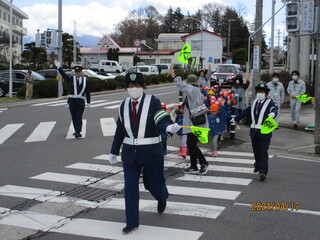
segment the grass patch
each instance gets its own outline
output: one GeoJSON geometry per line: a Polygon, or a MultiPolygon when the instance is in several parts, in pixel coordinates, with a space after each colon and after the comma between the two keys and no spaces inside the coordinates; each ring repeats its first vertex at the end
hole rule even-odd
{"type": "Polygon", "coordinates": [[[17,97],[13,96],[12,98],[8,97],[1,97],[0,99],[0,103],[13,102],[22,101],[25,99],[21,99],[17,97]]]}

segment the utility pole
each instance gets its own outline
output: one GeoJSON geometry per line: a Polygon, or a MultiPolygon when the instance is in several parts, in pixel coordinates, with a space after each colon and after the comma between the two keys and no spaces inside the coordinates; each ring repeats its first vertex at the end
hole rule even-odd
{"type": "Polygon", "coordinates": [[[76,33],[76,28],[77,24],[76,26],[76,21],[74,21],[74,29],[73,44],[73,65],[76,65],[77,60],[76,41],[76,37],[77,31],[76,33]]]}
{"type": "Polygon", "coordinates": [[[12,18],[13,20],[12,13],[12,4],[13,0],[10,0],[10,19],[9,36],[9,98],[12,98],[13,96],[13,86],[12,69],[12,63],[13,59],[12,54],[12,18]]]}
{"type": "Polygon", "coordinates": [[[320,155],[320,65],[319,67],[320,61],[319,63],[320,55],[320,27],[319,29],[320,23],[320,0],[316,0],[316,12],[317,10],[315,22],[316,36],[316,52],[317,56],[316,61],[316,68],[315,89],[315,131],[314,136],[315,152],[320,155]]]}
{"type": "MultiPolygon", "coordinates": [[[[58,7],[58,61],[60,62],[61,66],[63,65],[62,58],[62,0],[59,0],[58,7]]],[[[58,82],[58,97],[60,97],[63,95],[62,78],[61,76],[58,82]]]]}
{"type": "Polygon", "coordinates": [[[256,47],[257,45],[259,49],[257,55],[258,53],[258,67],[253,73],[252,92],[253,94],[255,91],[255,86],[260,82],[261,76],[261,72],[260,74],[261,68],[261,56],[262,36],[262,27],[261,29],[262,23],[262,18],[263,4],[263,0],[256,0],[256,6],[255,25],[255,30],[257,31],[255,35],[254,44],[256,47]]]}
{"type": "Polygon", "coordinates": [[[271,21],[271,37],[270,54],[270,62],[269,73],[271,74],[273,73],[274,61],[274,29],[275,15],[274,17],[275,13],[275,5],[276,1],[274,0],[272,0],[272,12],[271,16],[274,16],[271,21]]]}

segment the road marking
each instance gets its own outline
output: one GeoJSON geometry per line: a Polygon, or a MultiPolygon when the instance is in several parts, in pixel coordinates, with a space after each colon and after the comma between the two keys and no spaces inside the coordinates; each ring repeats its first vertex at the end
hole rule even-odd
{"type": "Polygon", "coordinates": [[[129,235],[122,235],[122,229],[125,225],[125,223],[98,220],[81,218],[67,218],[55,215],[45,214],[27,211],[18,211],[6,216],[0,220],[0,224],[8,225],[11,226],[27,228],[47,232],[51,232],[76,235],[95,238],[110,239],[128,239],[151,240],[163,240],[161,239],[172,240],[180,239],[189,240],[195,240],[200,238],[203,232],[176,229],[172,228],[158,227],[144,225],[140,225],[138,229],[129,235]]]}
{"type": "Polygon", "coordinates": [[[89,185],[102,179],[93,177],[88,176],[76,175],[68,174],[64,174],[51,172],[47,172],[42,174],[40,174],[29,178],[33,179],[49,181],[61,182],[66,183],[76,184],[83,185],[89,185]]]}
{"type": "Polygon", "coordinates": [[[66,103],[66,100],[56,100],[58,101],[45,102],[43,103],[33,104],[30,106],[41,106],[53,104],[65,102],[63,103],[66,103]]]}
{"type": "Polygon", "coordinates": [[[107,109],[115,109],[119,108],[121,104],[119,104],[115,105],[106,107],[103,108],[107,109]]]}
{"type": "MultiPolygon", "coordinates": [[[[71,121],[68,132],[66,138],[67,139],[75,139],[75,136],[72,134],[75,132],[72,121],[71,121]]],[[[86,132],[87,120],[85,119],[83,119],[82,122],[83,123],[81,135],[83,136],[80,138],[85,138],[86,134],[86,132]]]]}
{"type": "Polygon", "coordinates": [[[103,135],[104,136],[114,136],[116,128],[116,123],[114,118],[100,118],[100,122],[103,135]]]}
{"type": "Polygon", "coordinates": [[[26,142],[33,142],[46,141],[48,137],[56,123],[56,121],[52,121],[54,122],[41,122],[34,130],[31,134],[25,141],[26,142]]]}
{"type": "Polygon", "coordinates": [[[53,104],[48,105],[48,106],[52,107],[61,106],[65,106],[63,105],[68,106],[68,102],[66,100],[65,102],[53,104]]]}
{"type": "Polygon", "coordinates": [[[20,123],[18,124],[8,124],[2,128],[0,130],[0,144],[4,143],[7,139],[11,137],[14,133],[24,125],[24,123],[20,123]]]}
{"type": "MultiPolygon", "coordinates": [[[[207,156],[205,157],[207,161],[216,162],[236,163],[247,164],[252,164],[256,161],[253,160],[250,160],[238,158],[232,158],[214,157],[207,157],[207,156]]],[[[177,154],[168,154],[164,157],[166,158],[181,159],[181,157],[178,157],[177,154]]],[[[187,159],[190,159],[189,155],[188,157],[187,155],[187,159]]]]}
{"type": "Polygon", "coordinates": [[[4,111],[8,109],[9,108],[0,108],[0,111],[4,111]]]}
{"type": "MultiPolygon", "coordinates": [[[[207,198],[220,199],[233,200],[237,198],[241,192],[239,191],[224,190],[208,188],[194,188],[190,187],[174,186],[167,185],[168,191],[170,194],[175,195],[179,195],[197,197],[207,198]]],[[[122,190],[124,188],[124,184],[120,182],[120,184],[114,186],[114,188],[118,190],[122,190]]],[[[143,192],[147,192],[144,187],[143,184],[140,184],[139,190],[143,192]]]]}
{"type": "MultiPolygon", "coordinates": [[[[210,164],[208,168],[208,170],[214,171],[229,172],[237,173],[241,173],[256,174],[253,172],[253,168],[240,167],[224,166],[218,165],[214,165],[210,164]]],[[[180,168],[186,168],[187,163],[183,163],[183,164],[176,165],[175,167],[180,168]]]]}
{"type": "MultiPolygon", "coordinates": [[[[165,214],[173,214],[186,216],[199,217],[215,219],[221,214],[225,207],[212,205],[177,202],[167,201],[167,205],[165,210],[165,214]]],[[[157,212],[157,200],[149,200],[139,199],[139,210],[146,212],[157,212]]],[[[112,198],[110,201],[100,207],[103,208],[125,210],[125,202],[124,198],[112,198]]]]}
{"type": "Polygon", "coordinates": [[[0,186],[0,195],[3,196],[7,196],[24,198],[29,199],[36,199],[44,196],[51,197],[55,197],[61,194],[61,192],[59,191],[50,190],[46,189],[34,188],[20,186],[10,185],[0,186]]]}
{"type": "Polygon", "coordinates": [[[226,184],[243,185],[248,185],[251,183],[252,179],[239,178],[227,177],[212,176],[208,176],[192,175],[187,174],[183,176],[176,178],[176,180],[191,181],[197,182],[216,183],[226,184]]]}
{"type": "Polygon", "coordinates": [[[72,164],[65,167],[66,168],[78,169],[82,170],[97,171],[101,171],[106,173],[110,173],[114,174],[123,171],[123,169],[122,167],[110,166],[97,164],[81,163],[74,163],[76,164],[72,164]]]}
{"type": "Polygon", "coordinates": [[[284,158],[297,160],[302,161],[316,162],[320,163],[320,161],[318,160],[314,160],[308,159],[298,158],[286,156],[277,156],[280,158],[284,158]]]}
{"type": "Polygon", "coordinates": [[[92,108],[108,105],[112,105],[113,104],[123,102],[121,101],[112,101],[110,102],[106,102],[98,104],[92,105],[91,104],[90,109],[92,106],[92,108]]]}
{"type": "MultiPolygon", "coordinates": [[[[298,211],[294,210],[293,211],[289,208],[290,209],[286,211],[282,210],[280,211],[282,212],[299,213],[304,214],[308,214],[313,215],[320,216],[320,211],[314,211],[308,210],[298,209],[298,211]]],[[[251,209],[252,205],[253,204],[239,203],[234,203],[234,206],[239,206],[250,207],[251,209]]],[[[278,212],[275,210],[269,210],[272,211],[278,212]]]]}

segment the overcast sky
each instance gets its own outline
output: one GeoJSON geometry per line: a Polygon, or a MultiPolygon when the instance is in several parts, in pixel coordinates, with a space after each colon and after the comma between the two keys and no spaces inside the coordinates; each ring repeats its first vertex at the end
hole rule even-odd
{"type": "MultiPolygon", "coordinates": [[[[175,9],[179,6],[185,15],[187,12],[194,13],[203,6],[208,3],[218,3],[238,9],[240,6],[245,9],[245,17],[249,22],[253,23],[255,14],[255,0],[210,0],[154,0],[89,0],[63,0],[63,31],[73,34],[74,20],[77,24],[77,36],[89,35],[97,37],[101,37],[105,34],[111,34],[114,30],[114,25],[125,18],[130,11],[151,5],[155,6],[161,14],[165,14],[170,6],[175,9]]],[[[34,37],[37,30],[43,31],[48,28],[57,28],[58,22],[58,0],[13,0],[13,4],[18,7],[23,11],[28,14],[29,19],[24,21],[24,26],[28,31],[28,36],[34,37]]],[[[285,35],[285,12],[284,8],[276,17],[275,31],[281,30],[281,40],[284,33],[285,35]]],[[[264,0],[263,13],[263,23],[271,17],[271,4],[272,0],[264,0]]],[[[267,36],[266,39],[267,45],[271,34],[271,22],[264,27],[267,36]]],[[[280,0],[276,0],[276,10],[280,9],[283,5],[280,0]]],[[[277,45],[278,38],[275,38],[275,45],[277,45]]]]}

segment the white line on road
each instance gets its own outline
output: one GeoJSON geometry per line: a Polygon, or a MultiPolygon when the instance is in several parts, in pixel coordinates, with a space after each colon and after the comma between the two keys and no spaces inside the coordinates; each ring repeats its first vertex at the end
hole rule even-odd
{"type": "Polygon", "coordinates": [[[117,173],[123,171],[123,169],[122,167],[110,166],[97,164],[81,163],[74,163],[76,164],[69,165],[64,168],[68,168],[77,169],[83,170],[96,171],[101,171],[107,173],[117,173]]]}
{"type": "Polygon", "coordinates": [[[58,103],[62,103],[62,102],[66,103],[66,100],[56,100],[58,101],[45,102],[43,103],[33,104],[30,106],[40,106],[54,104],[58,103]]]}
{"type": "Polygon", "coordinates": [[[118,101],[114,101],[101,103],[99,104],[91,105],[90,108],[92,107],[93,108],[102,106],[106,105],[110,105],[122,102],[120,100],[118,101]]]}
{"type": "Polygon", "coordinates": [[[31,134],[25,141],[26,142],[33,142],[46,141],[48,137],[56,123],[56,121],[52,121],[54,122],[41,122],[34,130],[31,134]]]}
{"type": "MultiPolygon", "coordinates": [[[[68,132],[66,138],[67,139],[75,139],[75,136],[73,134],[75,130],[74,129],[72,121],[71,121],[68,132]]],[[[83,119],[82,122],[83,123],[81,135],[83,136],[80,138],[85,138],[86,134],[87,119],[86,121],[86,119],[83,119]]]]}
{"type": "Polygon", "coordinates": [[[51,172],[48,172],[41,174],[31,177],[31,179],[43,180],[47,181],[51,181],[67,183],[83,185],[89,185],[95,182],[100,180],[100,178],[98,178],[87,176],[78,175],[64,174],[51,172]]]}
{"type": "Polygon", "coordinates": [[[151,240],[164,240],[162,239],[171,240],[181,239],[188,240],[195,240],[200,238],[203,233],[194,231],[170,228],[149,226],[145,225],[140,225],[138,229],[129,235],[122,235],[122,229],[125,225],[125,223],[98,220],[81,218],[67,218],[55,215],[45,214],[27,211],[18,211],[6,216],[0,220],[0,224],[26,228],[47,232],[52,232],[96,238],[109,239],[128,239],[151,240]]]}
{"type": "Polygon", "coordinates": [[[2,128],[0,130],[0,144],[4,143],[9,137],[10,137],[19,129],[24,125],[24,123],[20,123],[18,124],[8,124],[2,128]]]}
{"type": "Polygon", "coordinates": [[[116,123],[114,119],[115,118],[100,118],[100,122],[103,135],[104,136],[114,136],[116,127],[116,123]]]}
{"type": "Polygon", "coordinates": [[[227,177],[209,176],[190,175],[187,174],[183,176],[176,178],[177,180],[190,181],[198,182],[215,183],[227,184],[244,185],[249,185],[252,180],[252,179],[239,178],[227,177]]]}
{"type": "Polygon", "coordinates": [[[316,162],[320,163],[320,160],[316,160],[306,159],[293,157],[285,156],[277,156],[280,158],[284,158],[297,160],[302,161],[316,162]]]}
{"type": "Polygon", "coordinates": [[[106,109],[115,109],[120,107],[120,104],[116,104],[116,105],[109,106],[107,107],[103,107],[106,109]]]}

